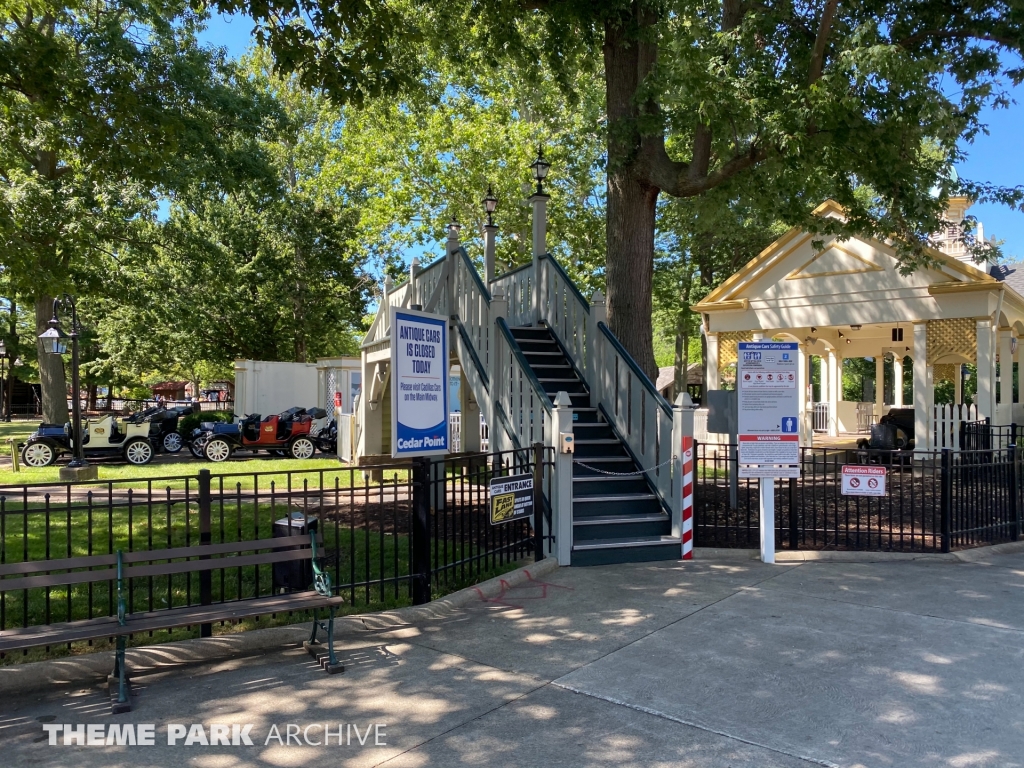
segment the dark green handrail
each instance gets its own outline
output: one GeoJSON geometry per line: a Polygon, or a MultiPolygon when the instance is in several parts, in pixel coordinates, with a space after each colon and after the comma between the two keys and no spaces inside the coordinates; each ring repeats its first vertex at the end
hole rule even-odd
{"type": "Polygon", "coordinates": [[[662,411],[671,418],[672,415],[672,407],[668,402],[658,391],[647,375],[641,370],[632,357],[625,349],[604,322],[598,322],[598,328],[607,338],[632,371],[639,379],[642,385],[646,388],[662,411]]]}
{"type": "Polygon", "coordinates": [[[590,306],[589,302],[578,289],[574,281],[571,280],[564,269],[553,255],[549,254],[544,254],[539,259],[549,259],[555,268],[582,304],[587,313],[590,314],[590,306]]]}
{"type": "Polygon", "coordinates": [[[500,280],[525,269],[533,268],[532,261],[505,272],[489,281],[489,284],[500,280]]]}
{"type": "Polygon", "coordinates": [[[547,412],[551,414],[553,407],[550,397],[543,387],[527,361],[525,356],[511,332],[504,318],[498,317],[497,324],[515,357],[523,369],[534,390],[547,412]]]}

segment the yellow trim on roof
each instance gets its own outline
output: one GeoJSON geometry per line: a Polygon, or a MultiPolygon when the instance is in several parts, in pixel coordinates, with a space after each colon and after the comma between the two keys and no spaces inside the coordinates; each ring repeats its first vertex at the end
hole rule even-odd
{"type": "Polygon", "coordinates": [[[691,307],[692,311],[701,312],[730,311],[743,311],[749,309],[749,299],[744,298],[737,300],[724,300],[708,304],[703,301],[696,304],[691,307]]]}
{"type": "Polygon", "coordinates": [[[806,263],[789,273],[785,279],[790,280],[832,276],[858,274],[879,271],[885,271],[883,267],[874,262],[859,255],[852,251],[833,242],[820,252],[816,254],[806,263]],[[867,269],[832,270],[834,271],[800,274],[806,268],[831,250],[837,250],[866,265],[867,269]]]}
{"type": "Polygon", "coordinates": [[[802,232],[802,228],[794,227],[768,246],[739,270],[727,279],[702,300],[702,304],[712,303],[727,298],[726,293],[754,269],[777,252],[785,244],[802,232]]]}
{"type": "Polygon", "coordinates": [[[973,282],[953,281],[935,284],[928,286],[928,291],[931,295],[935,295],[995,290],[1000,291],[1006,288],[1004,284],[994,280],[991,282],[973,282]]]}

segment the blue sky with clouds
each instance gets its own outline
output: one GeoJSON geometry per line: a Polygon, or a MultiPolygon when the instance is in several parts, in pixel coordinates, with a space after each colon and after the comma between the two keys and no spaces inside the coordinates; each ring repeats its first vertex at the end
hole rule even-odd
{"type": "MultiPolygon", "coordinates": [[[[1024,153],[1021,149],[1021,137],[1024,132],[1024,86],[1011,89],[1011,95],[1019,102],[1004,110],[992,110],[982,119],[988,126],[988,135],[979,136],[973,144],[963,146],[968,155],[967,161],[956,166],[961,178],[1004,186],[1024,185],[1024,153]]],[[[1004,241],[1004,251],[1008,259],[1024,261],[1024,212],[1012,210],[1004,206],[989,204],[977,204],[970,210],[984,225],[986,237],[994,237],[1004,241]]],[[[212,18],[202,38],[205,43],[226,48],[230,56],[239,57],[250,43],[252,25],[247,19],[240,17],[229,18],[221,15],[212,18]]]]}

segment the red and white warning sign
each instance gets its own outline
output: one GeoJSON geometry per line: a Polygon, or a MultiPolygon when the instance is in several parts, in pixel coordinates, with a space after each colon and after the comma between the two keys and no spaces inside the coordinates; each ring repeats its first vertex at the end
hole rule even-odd
{"type": "Polygon", "coordinates": [[[842,469],[841,480],[841,494],[848,496],[886,496],[886,480],[887,472],[885,468],[876,466],[844,465],[842,469]]]}

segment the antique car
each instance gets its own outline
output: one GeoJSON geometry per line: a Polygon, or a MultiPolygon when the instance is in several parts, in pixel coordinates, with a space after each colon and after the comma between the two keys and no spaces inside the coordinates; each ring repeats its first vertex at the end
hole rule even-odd
{"type": "Polygon", "coordinates": [[[194,432],[190,439],[192,446],[201,445],[206,459],[213,462],[226,461],[237,449],[255,452],[263,450],[279,455],[287,455],[299,459],[307,459],[314,455],[316,446],[309,433],[318,410],[295,407],[276,415],[263,417],[259,414],[251,414],[234,423],[210,423],[202,425],[198,435],[194,432]]]}
{"type": "MultiPolygon", "coordinates": [[[[109,415],[93,420],[85,420],[82,425],[83,441],[83,453],[86,458],[121,457],[135,465],[149,464],[154,455],[154,447],[150,439],[150,417],[139,413],[122,419],[109,415]]],[[[21,447],[22,462],[31,467],[45,467],[55,462],[59,456],[75,452],[71,424],[59,425],[42,423],[21,447]]]]}
{"type": "Polygon", "coordinates": [[[189,406],[177,406],[170,409],[160,405],[142,411],[140,415],[148,420],[150,424],[149,438],[156,450],[171,453],[178,453],[186,443],[178,431],[178,425],[179,419],[192,413],[193,409],[189,406]]]}

